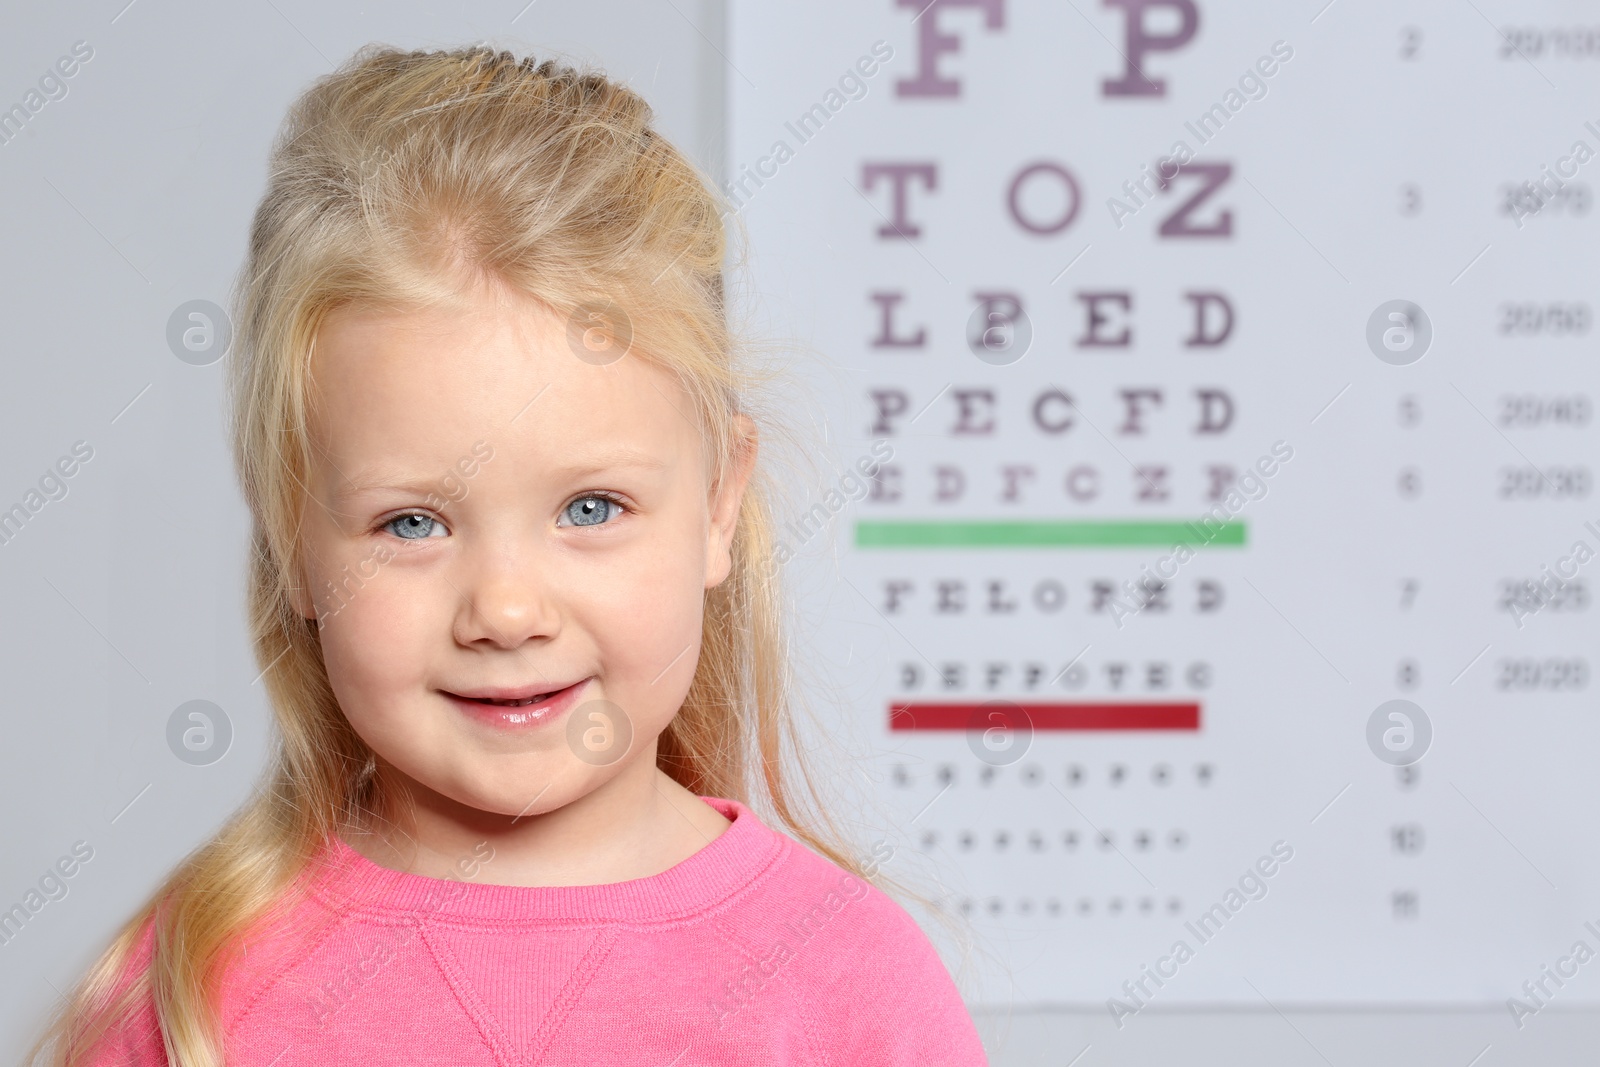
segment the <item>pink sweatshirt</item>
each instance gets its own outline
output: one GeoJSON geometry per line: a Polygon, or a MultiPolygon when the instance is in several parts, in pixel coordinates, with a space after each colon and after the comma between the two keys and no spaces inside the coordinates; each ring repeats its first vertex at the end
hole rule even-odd
{"type": "MultiPolygon", "coordinates": [[[[987,1065],[974,1025],[937,951],[910,915],[886,895],[765,824],[737,800],[701,798],[733,821],[717,839],[666,872],[626,882],[576,887],[518,887],[434,878],[380,868],[335,836],[310,881],[311,893],[268,932],[248,941],[222,992],[228,1067],[353,1064],[359,1067],[569,1064],[656,1067],[699,1065],[987,1065]]],[[[101,1067],[167,1064],[152,1008],[148,1006],[97,1062],[101,1067]]],[[[128,974],[147,965],[152,938],[148,927],[128,974]]]]}

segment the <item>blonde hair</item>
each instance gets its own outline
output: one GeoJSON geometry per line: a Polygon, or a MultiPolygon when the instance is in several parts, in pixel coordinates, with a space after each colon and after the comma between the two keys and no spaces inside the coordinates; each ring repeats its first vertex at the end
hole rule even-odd
{"type": "MultiPolygon", "coordinates": [[[[730,468],[740,410],[748,410],[766,378],[736,358],[723,283],[725,201],[681,153],[652,129],[652,109],[638,94],[602,75],[482,47],[413,52],[370,44],[295,100],[273,147],[268,187],[252,221],[248,256],[231,297],[237,337],[229,363],[234,461],[253,520],[248,585],[249,630],[277,725],[270,762],[251,797],[215,836],[192,852],[116,935],[28,1054],[62,1067],[88,1062],[97,1043],[141,1009],[154,1012],[170,1061],[183,1067],[212,1067],[223,1062],[218,1000],[230,961],[249,930],[282,908],[330,835],[352,817],[407,826],[405,807],[372,772],[374,754],[346,721],[329,686],[315,621],[299,615],[290,602],[302,552],[297,535],[313,441],[308,430],[310,357],[320,323],[337,306],[423,309],[458,298],[468,283],[485,277],[511,286],[562,312],[603,302],[625,310],[635,340],[627,356],[649,360],[681,381],[705,435],[715,477],[730,468]],[[145,928],[154,927],[151,964],[128,981],[125,973],[145,928]]],[[[694,793],[737,799],[842,868],[886,890],[929,903],[851,853],[805,765],[793,712],[773,505],[778,484],[760,461],[748,483],[737,519],[730,576],[706,593],[700,659],[683,707],[659,739],[658,767],[694,793]]],[[[776,407],[761,418],[764,457],[779,422],[776,407]]]]}

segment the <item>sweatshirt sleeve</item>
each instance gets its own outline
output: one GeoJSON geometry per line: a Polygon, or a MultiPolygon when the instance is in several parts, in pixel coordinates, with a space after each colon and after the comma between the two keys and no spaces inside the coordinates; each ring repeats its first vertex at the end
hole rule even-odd
{"type": "Polygon", "coordinates": [[[839,988],[819,1007],[818,1031],[833,1049],[831,1064],[882,1067],[987,1067],[987,1058],[972,1018],[936,948],[910,914],[875,887],[865,900],[871,920],[851,950],[851,963],[840,976],[839,988]],[[828,1041],[828,1034],[843,1036],[843,1041],[828,1041]]]}

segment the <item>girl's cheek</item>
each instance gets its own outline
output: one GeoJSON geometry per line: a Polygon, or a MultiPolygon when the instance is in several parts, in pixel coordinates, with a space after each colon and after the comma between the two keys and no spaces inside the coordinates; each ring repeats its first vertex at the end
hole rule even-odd
{"type": "Polygon", "coordinates": [[[437,603],[439,590],[451,590],[437,575],[430,577],[407,565],[403,555],[395,553],[386,561],[377,554],[360,557],[342,567],[336,589],[322,588],[324,618],[323,643],[338,647],[340,658],[355,667],[387,671],[417,664],[417,652],[430,640],[436,640],[440,625],[449,627],[449,603],[437,603]]]}
{"type": "Polygon", "coordinates": [[[422,664],[429,661],[418,635],[402,620],[398,620],[372,597],[363,603],[352,603],[324,629],[322,641],[324,659],[336,693],[348,713],[370,713],[391,706],[388,697],[414,684],[422,664]]]}
{"type": "MultiPolygon", "coordinates": [[[[438,619],[438,605],[432,604],[428,584],[419,575],[404,573],[391,564],[364,585],[349,599],[347,611],[353,614],[359,628],[366,637],[373,640],[400,639],[423,628],[430,619],[438,619]]],[[[436,578],[432,585],[443,584],[436,578]]]]}

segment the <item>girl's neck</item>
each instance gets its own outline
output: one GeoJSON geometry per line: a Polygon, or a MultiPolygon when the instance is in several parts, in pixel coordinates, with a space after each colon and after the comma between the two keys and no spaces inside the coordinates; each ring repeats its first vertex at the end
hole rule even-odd
{"type": "Polygon", "coordinates": [[[420,786],[390,766],[379,767],[385,789],[398,785],[414,799],[415,831],[411,834],[371,832],[352,827],[340,832],[346,844],[379,866],[412,874],[513,886],[576,886],[612,883],[648,877],[673,867],[706,846],[730,826],[725,817],[656,767],[651,758],[630,758],[630,767],[586,794],[558,808],[538,814],[515,817],[475,810],[420,786]]]}

